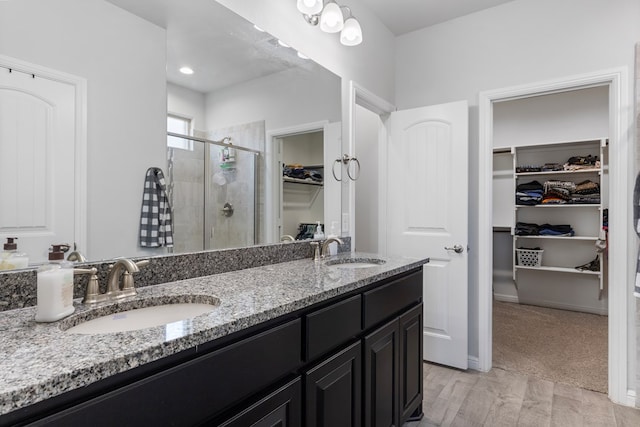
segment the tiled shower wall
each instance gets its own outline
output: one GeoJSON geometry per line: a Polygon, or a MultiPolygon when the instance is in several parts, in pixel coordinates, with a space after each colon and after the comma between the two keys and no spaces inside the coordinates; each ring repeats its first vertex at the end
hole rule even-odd
{"type": "Polygon", "coordinates": [[[265,121],[258,121],[215,130],[208,133],[207,139],[220,140],[230,136],[232,144],[256,150],[263,154],[258,156],[252,153],[236,150],[236,161],[232,168],[222,169],[220,159],[221,147],[211,145],[210,158],[210,172],[207,177],[209,181],[206,204],[205,232],[210,239],[206,249],[217,249],[239,247],[255,244],[263,240],[259,237],[262,229],[255,218],[264,218],[263,199],[257,196],[264,194],[264,184],[261,179],[265,148],[265,121]],[[233,216],[225,216],[222,210],[226,202],[234,208],[233,216]]]}
{"type": "MultiPolygon", "coordinates": [[[[257,212],[264,212],[262,198],[258,195],[263,194],[264,186],[260,178],[264,156],[238,150],[235,154],[236,161],[228,168],[221,168],[220,154],[223,147],[190,140],[188,149],[168,148],[168,181],[173,213],[174,239],[174,253],[181,253],[212,249],[234,248],[257,244],[262,241],[258,236],[262,228],[256,222],[257,212]],[[233,206],[232,216],[224,216],[223,209],[226,202],[233,206]]],[[[265,152],[265,128],[264,121],[259,121],[208,132],[202,136],[208,139],[217,141],[230,136],[232,144],[265,152]]]]}

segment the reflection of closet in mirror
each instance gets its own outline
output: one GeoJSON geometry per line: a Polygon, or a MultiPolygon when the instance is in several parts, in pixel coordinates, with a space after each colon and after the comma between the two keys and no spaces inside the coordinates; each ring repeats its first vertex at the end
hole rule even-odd
{"type": "Polygon", "coordinates": [[[324,227],[324,191],[323,187],[325,176],[323,165],[324,131],[317,131],[283,137],[281,141],[282,147],[283,180],[281,209],[282,227],[282,235],[290,235],[299,239],[312,238],[312,228],[307,226],[311,235],[303,235],[305,224],[315,224],[318,220],[324,227]]]}

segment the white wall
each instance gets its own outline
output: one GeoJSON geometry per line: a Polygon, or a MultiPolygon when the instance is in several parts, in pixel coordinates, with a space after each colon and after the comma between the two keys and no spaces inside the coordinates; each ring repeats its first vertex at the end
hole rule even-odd
{"type": "Polygon", "coordinates": [[[79,249],[91,259],[110,258],[137,253],[140,210],[143,185],[146,169],[152,166],[166,167],[166,122],[165,31],[101,0],[20,0],[0,3],[0,54],[86,78],[88,95],[87,128],[88,210],[88,247],[79,249]]]}
{"type": "Polygon", "coordinates": [[[340,78],[325,70],[317,73],[312,73],[299,69],[290,69],[206,94],[206,121],[207,129],[211,130],[249,122],[264,120],[266,131],[325,120],[333,123],[341,120],[340,104],[340,78]]]}
{"type": "MultiPolygon", "coordinates": [[[[478,92],[482,91],[622,66],[627,66],[631,72],[634,61],[634,44],[640,37],[640,2],[633,0],[604,1],[600,0],[517,0],[509,3],[402,36],[397,38],[396,81],[396,103],[400,109],[467,99],[470,106],[470,188],[476,188],[478,180],[478,125],[477,104],[478,92]]],[[[478,206],[477,193],[472,191],[470,199],[470,243],[469,324],[470,338],[469,347],[471,355],[478,355],[478,339],[477,250],[478,225],[475,221],[478,206]]],[[[630,254],[630,265],[634,265],[634,255],[630,254]]],[[[633,369],[629,369],[629,375],[633,375],[633,369]]]]}
{"type": "Polygon", "coordinates": [[[355,184],[355,236],[354,240],[355,250],[375,253],[380,252],[378,235],[379,207],[378,163],[379,165],[378,135],[380,124],[380,116],[358,105],[355,112],[355,155],[361,163],[360,176],[355,184]]]}
{"type": "Polygon", "coordinates": [[[198,130],[206,130],[205,99],[205,94],[171,83],[167,83],[167,109],[168,113],[176,114],[184,117],[191,118],[193,129],[198,130]]]}

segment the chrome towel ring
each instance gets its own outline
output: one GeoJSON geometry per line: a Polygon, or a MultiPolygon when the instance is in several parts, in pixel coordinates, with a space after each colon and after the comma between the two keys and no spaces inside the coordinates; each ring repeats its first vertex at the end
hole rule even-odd
{"type": "Polygon", "coordinates": [[[332,172],[333,176],[336,181],[343,181],[337,177],[335,173],[335,167],[336,163],[341,163],[346,166],[346,172],[349,179],[355,181],[359,178],[361,169],[360,162],[356,157],[352,157],[347,154],[343,154],[342,158],[336,159],[332,166],[332,172]],[[350,166],[353,161],[356,166],[356,170],[354,173],[355,176],[352,176],[350,166]]]}

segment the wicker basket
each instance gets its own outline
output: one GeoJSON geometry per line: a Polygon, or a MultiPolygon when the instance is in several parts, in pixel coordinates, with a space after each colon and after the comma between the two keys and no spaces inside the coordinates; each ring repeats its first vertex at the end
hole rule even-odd
{"type": "Polygon", "coordinates": [[[545,250],[527,249],[519,248],[516,249],[517,255],[517,263],[522,266],[537,267],[541,267],[542,255],[545,250]]]}

